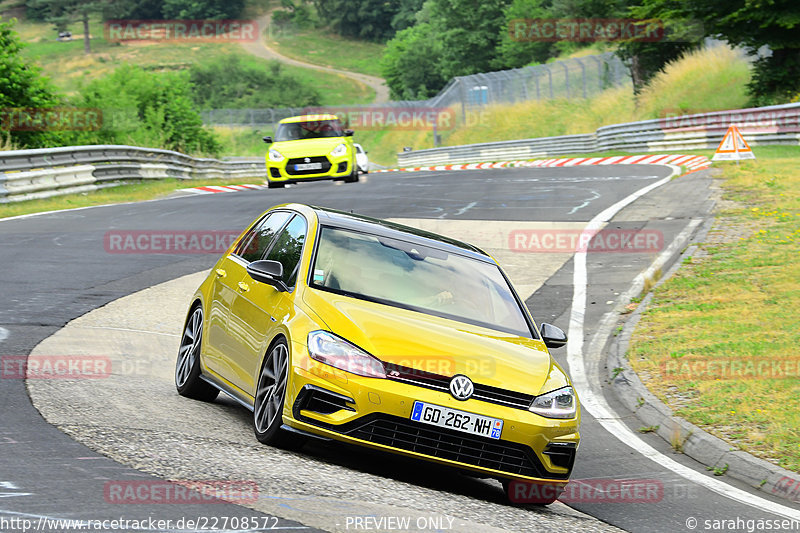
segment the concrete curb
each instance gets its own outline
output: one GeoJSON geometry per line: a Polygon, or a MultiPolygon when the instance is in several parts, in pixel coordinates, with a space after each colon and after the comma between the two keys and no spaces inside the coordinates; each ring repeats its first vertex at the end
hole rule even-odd
{"type": "MultiPolygon", "coordinates": [[[[730,444],[683,419],[675,416],[670,408],[649,391],[629,364],[626,356],[632,334],[653,296],[652,290],[643,299],[631,315],[620,315],[617,325],[622,325],[622,331],[615,336],[616,327],[609,332],[606,346],[608,379],[614,392],[622,403],[641,420],[645,427],[658,427],[656,433],[674,447],[680,447],[683,453],[711,469],[728,467],[724,474],[746,483],[762,492],[796,503],[800,503],[800,475],[736,449],[730,444]],[[614,369],[624,369],[614,375],[614,369]]],[[[698,247],[694,244],[704,238],[715,219],[709,215],[689,239],[690,245],[677,247],[660,268],[664,274],[655,286],[659,285],[672,276],[681,266],[684,258],[693,255],[698,247]]]]}

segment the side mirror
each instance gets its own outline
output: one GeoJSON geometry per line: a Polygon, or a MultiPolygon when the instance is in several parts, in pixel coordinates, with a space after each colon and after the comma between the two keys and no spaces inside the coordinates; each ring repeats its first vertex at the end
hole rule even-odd
{"type": "Polygon", "coordinates": [[[262,138],[263,142],[268,143],[266,144],[271,144],[273,141],[271,136],[266,136],[262,138]]]}
{"type": "Polygon", "coordinates": [[[289,289],[281,279],[283,272],[283,267],[281,263],[277,261],[267,260],[260,260],[249,263],[246,269],[248,274],[256,281],[270,285],[274,287],[279,291],[287,293],[289,289]]]}
{"type": "Polygon", "coordinates": [[[539,326],[543,341],[548,348],[559,348],[563,346],[567,343],[567,334],[561,329],[553,325],[547,323],[543,323],[539,326]]]}
{"type": "Polygon", "coordinates": [[[350,129],[346,129],[344,132],[344,135],[350,137],[352,137],[354,134],[354,130],[350,129]]]}

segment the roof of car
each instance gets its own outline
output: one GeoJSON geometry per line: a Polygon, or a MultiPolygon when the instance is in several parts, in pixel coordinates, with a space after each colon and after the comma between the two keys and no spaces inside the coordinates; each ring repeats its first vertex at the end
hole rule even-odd
{"type": "Polygon", "coordinates": [[[338,120],[337,115],[327,114],[314,114],[302,115],[290,117],[280,120],[280,124],[286,123],[307,122],[311,122],[327,120],[338,120]]]}
{"type": "Polygon", "coordinates": [[[353,230],[389,238],[394,238],[445,251],[468,256],[484,261],[494,263],[493,259],[481,249],[468,243],[416,228],[388,221],[333,209],[308,205],[315,212],[321,225],[353,230]]]}

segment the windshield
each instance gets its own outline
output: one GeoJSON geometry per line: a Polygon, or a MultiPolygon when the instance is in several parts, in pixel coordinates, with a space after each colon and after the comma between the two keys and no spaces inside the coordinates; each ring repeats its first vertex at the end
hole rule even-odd
{"type": "Polygon", "coordinates": [[[341,123],[337,118],[330,120],[324,120],[300,122],[283,123],[279,124],[275,137],[276,142],[318,138],[335,137],[341,137],[345,135],[341,123]]]}
{"type": "Polygon", "coordinates": [[[314,264],[311,286],[359,298],[413,310],[531,338],[530,329],[521,309],[506,280],[496,265],[404,241],[335,228],[323,227],[314,264]]]}

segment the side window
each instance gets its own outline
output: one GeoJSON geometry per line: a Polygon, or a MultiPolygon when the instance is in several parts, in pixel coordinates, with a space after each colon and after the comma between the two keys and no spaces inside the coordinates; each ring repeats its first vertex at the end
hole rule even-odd
{"type": "Polygon", "coordinates": [[[306,236],[307,227],[305,219],[297,214],[280,234],[266,259],[278,261],[283,265],[283,275],[282,279],[290,288],[295,285],[302,251],[306,236]]]}
{"type": "Polygon", "coordinates": [[[286,212],[276,212],[269,215],[253,228],[241,241],[234,253],[249,262],[255,261],[261,259],[276,235],[288,219],[291,213],[286,212]]]}

